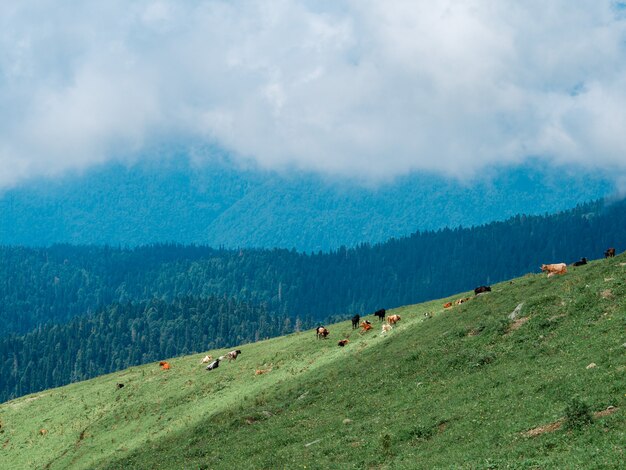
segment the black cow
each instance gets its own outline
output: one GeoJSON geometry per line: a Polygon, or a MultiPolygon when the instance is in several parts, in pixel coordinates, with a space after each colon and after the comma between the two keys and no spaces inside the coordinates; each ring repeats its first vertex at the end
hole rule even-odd
{"type": "Polygon", "coordinates": [[[487,292],[491,292],[491,287],[489,286],[480,286],[474,289],[475,296],[476,295],[487,292]]]}
{"type": "Polygon", "coordinates": [[[352,328],[355,329],[359,327],[360,315],[357,314],[352,317],[352,328]]]}
{"type": "Polygon", "coordinates": [[[374,312],[374,315],[378,317],[379,319],[379,321],[384,321],[385,315],[386,315],[386,311],[385,309],[381,309],[374,312]]]}
{"type": "Polygon", "coordinates": [[[608,248],[604,253],[605,258],[614,257],[616,253],[616,252],[615,248],[608,248]]]}
{"type": "Polygon", "coordinates": [[[218,368],[219,366],[220,361],[221,360],[217,359],[212,362],[206,367],[206,370],[210,371],[218,368]]]}
{"type": "Polygon", "coordinates": [[[579,266],[586,265],[588,261],[586,257],[584,257],[580,259],[582,260],[573,263],[573,266],[577,267],[579,266]]]}

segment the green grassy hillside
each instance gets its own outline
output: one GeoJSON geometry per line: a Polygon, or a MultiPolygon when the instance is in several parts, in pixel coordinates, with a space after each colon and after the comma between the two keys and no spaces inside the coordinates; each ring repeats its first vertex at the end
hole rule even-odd
{"type": "MultiPolygon", "coordinates": [[[[612,259],[597,261],[548,280],[545,275],[531,275],[493,286],[493,292],[473,298],[461,305],[443,310],[445,299],[393,310],[403,318],[391,332],[383,335],[377,322],[374,330],[362,335],[352,330],[349,321],[328,326],[331,332],[329,340],[317,340],[312,330],[240,347],[244,353],[235,361],[208,373],[200,363],[201,354],[171,360],[169,372],[151,364],[22,398],[0,405],[0,468],[22,469],[113,468],[229,469],[268,468],[624,468],[626,460],[626,255],[612,259]],[[351,342],[344,348],[337,347],[337,341],[348,336],[351,342]],[[255,375],[256,369],[272,369],[263,375],[255,375]],[[508,317],[522,303],[515,320],[508,317]]],[[[450,299],[470,296],[466,292],[450,299]]],[[[226,351],[208,351],[215,356],[226,351]]]]}

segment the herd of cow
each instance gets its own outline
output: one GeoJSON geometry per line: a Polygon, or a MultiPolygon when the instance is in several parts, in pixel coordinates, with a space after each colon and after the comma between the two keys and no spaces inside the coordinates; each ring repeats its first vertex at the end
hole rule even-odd
{"type": "MultiPolygon", "coordinates": [[[[218,368],[221,361],[226,359],[230,362],[236,359],[243,351],[236,349],[214,360],[209,354],[202,359],[201,364],[208,363],[206,370],[210,371],[218,368]]],[[[381,333],[383,334],[390,331],[397,322],[401,320],[401,316],[396,314],[386,317],[386,309],[381,309],[372,313],[383,323],[381,333]]],[[[567,266],[564,262],[554,264],[543,264],[540,271],[548,273],[548,278],[558,274],[561,275],[567,273],[567,266]]],[[[352,317],[352,329],[361,328],[360,334],[364,334],[373,328],[372,323],[368,320],[361,321],[361,315],[357,314],[352,317]]],[[[326,327],[320,325],[315,330],[317,339],[325,339],[329,336],[330,332],[326,327]]],[[[455,302],[448,302],[444,304],[444,308],[449,308],[455,305],[459,305],[469,300],[470,297],[457,299],[455,302]]],[[[474,289],[475,296],[489,292],[491,292],[491,287],[484,285],[474,289]]],[[[615,256],[616,252],[615,248],[609,248],[604,253],[605,258],[610,258],[615,256]]],[[[576,267],[584,265],[589,261],[584,257],[571,265],[576,267]]],[[[350,343],[349,339],[345,338],[338,342],[338,346],[343,347],[350,343]]],[[[159,364],[164,371],[170,368],[169,363],[163,361],[159,364]]],[[[260,375],[271,371],[271,368],[266,370],[257,370],[254,375],[260,375]]],[[[433,315],[426,312],[425,316],[429,318],[433,315]]],[[[124,387],[124,384],[117,384],[118,388],[124,387]]]]}
{"type": "MultiPolygon", "coordinates": [[[[563,263],[555,264],[543,264],[541,267],[542,272],[548,273],[548,277],[558,274],[563,274],[567,273],[567,265],[563,263]]],[[[372,324],[368,319],[360,323],[361,317],[357,314],[351,318],[353,329],[361,328],[360,334],[365,333],[373,328],[372,324]]],[[[391,330],[396,323],[402,319],[398,314],[387,317],[387,323],[382,325],[382,332],[383,334],[391,330]]],[[[330,333],[326,327],[320,325],[315,330],[317,339],[327,339],[330,333]]],[[[444,308],[449,308],[455,305],[459,305],[470,300],[470,297],[458,299],[452,302],[448,302],[444,304],[444,308]]],[[[492,290],[490,286],[482,285],[474,289],[475,296],[489,292],[492,290]]],[[[384,322],[386,315],[386,309],[379,309],[372,314],[378,318],[380,322],[384,322]]],[[[615,257],[616,252],[615,248],[608,248],[604,253],[605,258],[615,257]]],[[[572,264],[576,267],[587,264],[587,258],[583,257],[578,261],[572,264]]],[[[338,342],[338,346],[343,347],[349,343],[349,339],[345,338],[338,342]]],[[[432,317],[432,313],[425,313],[426,318],[432,317]]]]}
{"type": "MultiPolygon", "coordinates": [[[[547,273],[547,277],[551,277],[555,275],[567,274],[567,267],[566,263],[557,263],[553,264],[541,264],[541,271],[547,273]]],[[[469,297],[458,299],[453,302],[448,302],[444,304],[444,308],[449,308],[455,305],[459,305],[471,299],[469,297]]],[[[475,296],[476,295],[491,291],[491,286],[481,286],[474,289],[475,296]]],[[[615,257],[616,253],[615,248],[611,247],[604,252],[604,258],[610,258],[615,257]]],[[[588,264],[588,261],[586,257],[582,257],[579,261],[572,263],[572,266],[577,267],[588,264]]]]}
{"type": "MultiPolygon", "coordinates": [[[[561,275],[567,273],[567,267],[566,263],[557,263],[555,264],[543,264],[541,267],[542,272],[546,272],[549,278],[555,275],[561,275]]],[[[616,252],[615,248],[612,247],[607,249],[604,253],[604,258],[610,258],[615,257],[616,252]]],[[[573,263],[572,266],[577,267],[584,265],[586,265],[588,261],[586,257],[582,257],[580,260],[573,263]]]]}
{"type": "Polygon", "coordinates": [[[230,352],[225,355],[221,356],[214,360],[211,355],[207,355],[201,360],[201,364],[209,363],[205,369],[210,371],[218,368],[221,361],[228,358],[228,362],[230,362],[237,359],[238,355],[242,354],[242,350],[237,349],[230,352]]]}
{"type": "MultiPolygon", "coordinates": [[[[361,328],[360,334],[362,334],[373,329],[372,323],[367,319],[360,323],[361,318],[358,313],[351,318],[353,329],[361,328]]],[[[383,334],[391,330],[396,323],[401,320],[400,315],[395,314],[386,318],[386,323],[383,323],[381,331],[383,334]]],[[[320,325],[316,329],[316,337],[319,339],[326,339],[330,333],[326,327],[320,325]]],[[[379,322],[384,322],[386,315],[386,309],[380,309],[373,313],[374,316],[378,317],[379,322]]],[[[343,347],[350,342],[347,338],[339,341],[338,346],[343,347]]]]}

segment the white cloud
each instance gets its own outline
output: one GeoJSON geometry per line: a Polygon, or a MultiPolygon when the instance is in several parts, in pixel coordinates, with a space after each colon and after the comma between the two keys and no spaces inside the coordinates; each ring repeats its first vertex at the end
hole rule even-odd
{"type": "Polygon", "coordinates": [[[487,165],[520,162],[531,155],[561,164],[576,164],[626,175],[626,23],[621,7],[610,1],[463,1],[348,0],[332,2],[281,0],[222,0],[177,2],[166,0],[84,2],[23,0],[0,8],[0,188],[32,176],[55,174],[113,159],[138,158],[157,144],[201,141],[222,147],[238,157],[268,168],[293,168],[369,178],[388,177],[414,170],[433,170],[457,176],[468,175],[487,165]]]}

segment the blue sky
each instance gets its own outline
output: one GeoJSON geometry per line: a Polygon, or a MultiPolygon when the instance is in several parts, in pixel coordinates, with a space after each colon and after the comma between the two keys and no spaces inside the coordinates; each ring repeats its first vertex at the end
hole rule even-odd
{"type": "Polygon", "coordinates": [[[600,170],[626,182],[626,20],[618,1],[458,1],[352,0],[325,2],[285,0],[210,1],[122,0],[92,1],[25,0],[0,6],[0,188],[12,186],[33,177],[56,175],[114,160],[131,162],[150,157],[152,150],[172,143],[187,146],[190,154],[205,158],[202,148],[220,147],[238,161],[274,170],[294,169],[377,180],[424,169],[464,179],[492,165],[519,165],[531,157],[551,164],[600,170]]]}

